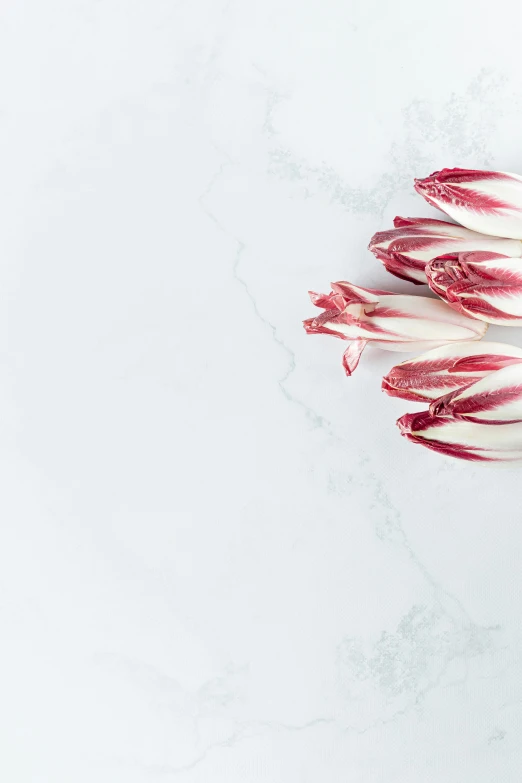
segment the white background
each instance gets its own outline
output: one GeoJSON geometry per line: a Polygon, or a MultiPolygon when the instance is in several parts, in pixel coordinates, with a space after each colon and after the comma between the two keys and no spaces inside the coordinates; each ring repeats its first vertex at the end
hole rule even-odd
{"type": "MultiPolygon", "coordinates": [[[[346,0],[2,0],[0,24],[0,778],[7,783],[446,783],[519,783],[522,758],[521,472],[454,463],[402,440],[393,422],[412,405],[382,396],[379,379],[397,357],[368,349],[351,380],[341,372],[342,342],[303,334],[301,320],[313,314],[306,289],[324,290],[337,278],[403,291],[365,248],[373,232],[390,226],[394,214],[433,214],[412,189],[412,178],[452,164],[522,172],[521,20],[515,3],[346,0]]],[[[522,340],[515,330],[492,330],[492,338],[522,340]]]]}

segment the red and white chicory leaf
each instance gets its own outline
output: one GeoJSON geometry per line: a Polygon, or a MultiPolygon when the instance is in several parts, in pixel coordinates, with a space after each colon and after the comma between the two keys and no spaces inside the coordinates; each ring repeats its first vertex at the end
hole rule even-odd
{"type": "Polygon", "coordinates": [[[425,178],[415,180],[415,190],[431,204],[444,212],[467,228],[480,233],[515,239],[522,239],[522,176],[505,172],[473,170],[454,168],[437,171],[425,178]]]}
{"type": "Polygon", "coordinates": [[[456,390],[431,403],[430,412],[434,415],[480,423],[497,424],[513,423],[522,421],[522,365],[518,363],[496,371],[464,388],[456,390]]]}
{"type": "Polygon", "coordinates": [[[376,233],[370,241],[369,249],[383,264],[388,271],[397,277],[418,284],[427,283],[425,265],[434,258],[445,254],[476,250],[492,251],[514,257],[522,257],[522,241],[488,236],[470,230],[455,224],[429,218],[411,218],[395,217],[393,229],[376,233]]]}
{"type": "Polygon", "coordinates": [[[464,460],[489,463],[502,462],[522,462],[522,422],[508,423],[500,425],[472,422],[450,416],[434,416],[428,410],[418,413],[408,413],[396,421],[402,435],[412,442],[419,444],[439,453],[464,460]]]}
{"type": "Polygon", "coordinates": [[[522,263],[519,259],[489,252],[468,252],[470,253],[450,254],[432,260],[426,267],[426,274],[430,288],[449,304],[463,314],[491,323],[513,326],[522,326],[522,263]]]}
{"type": "Polygon", "coordinates": [[[452,342],[480,340],[486,330],[486,325],[455,311],[439,300],[358,287],[346,282],[333,283],[331,294],[310,293],[312,303],[324,309],[319,316],[304,321],[305,330],[310,334],[330,334],[351,343],[344,356],[343,365],[347,374],[351,375],[358,363],[361,354],[367,342],[372,342],[384,349],[395,351],[423,351],[452,342]]]}
{"type": "Polygon", "coordinates": [[[522,349],[508,344],[481,341],[473,342],[452,343],[431,350],[415,358],[401,363],[392,368],[382,381],[382,388],[388,395],[412,401],[432,401],[461,389],[507,366],[522,363],[522,349]]]}

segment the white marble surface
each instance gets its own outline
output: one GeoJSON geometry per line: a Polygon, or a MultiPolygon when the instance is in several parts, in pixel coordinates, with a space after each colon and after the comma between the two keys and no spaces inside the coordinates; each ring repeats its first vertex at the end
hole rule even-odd
{"type": "Polygon", "coordinates": [[[344,277],[383,287],[388,276],[365,248],[370,235],[399,214],[430,214],[411,188],[412,178],[448,164],[522,171],[520,20],[517,4],[348,0],[4,0],[0,14],[1,263],[0,268],[0,778],[7,783],[439,783],[520,783],[522,756],[521,474],[452,463],[403,441],[393,422],[412,405],[383,397],[378,377],[393,364],[393,355],[368,350],[351,381],[340,370],[341,342],[303,334],[300,320],[312,314],[305,291],[344,277]]]}

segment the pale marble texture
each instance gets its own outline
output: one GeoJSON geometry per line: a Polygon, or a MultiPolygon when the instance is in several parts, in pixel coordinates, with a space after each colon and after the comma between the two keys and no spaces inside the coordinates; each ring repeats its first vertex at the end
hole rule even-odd
{"type": "MultiPolygon", "coordinates": [[[[520,783],[522,763],[521,473],[450,462],[401,440],[394,421],[412,405],[382,396],[379,379],[396,357],[368,349],[352,380],[341,373],[341,341],[304,335],[300,320],[314,314],[305,292],[343,278],[402,291],[365,248],[372,232],[390,226],[394,214],[434,214],[413,191],[412,178],[451,164],[522,171],[522,83],[519,6],[511,3],[388,3],[355,0],[5,0],[0,21],[1,138],[0,417],[0,778],[7,783],[468,783],[520,783]]],[[[494,329],[489,336],[522,342],[522,331],[494,329]]]]}

